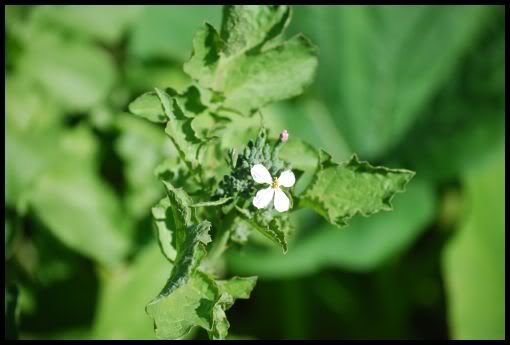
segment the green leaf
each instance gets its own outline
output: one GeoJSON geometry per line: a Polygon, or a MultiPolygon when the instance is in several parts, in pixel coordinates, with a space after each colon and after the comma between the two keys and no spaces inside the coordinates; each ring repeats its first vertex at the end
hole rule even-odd
{"type": "Polygon", "coordinates": [[[292,277],[308,276],[324,269],[335,267],[357,272],[368,272],[378,268],[392,258],[407,250],[419,237],[433,220],[436,213],[434,187],[425,180],[416,179],[399,198],[394,201],[395,210],[391,212],[385,212],[369,218],[360,217],[354,218],[348,228],[339,232],[336,226],[328,224],[321,224],[310,228],[306,223],[301,225],[301,231],[310,231],[298,241],[294,241],[285,257],[277,250],[263,251],[252,248],[243,248],[243,252],[231,251],[227,257],[228,266],[235,274],[256,274],[268,279],[288,279],[292,277]]]}
{"type": "Polygon", "coordinates": [[[139,116],[153,122],[160,123],[165,123],[169,120],[164,111],[160,100],[156,92],[152,91],[143,94],[138,97],[129,104],[129,111],[135,115],[139,116]]]}
{"type": "Polygon", "coordinates": [[[429,105],[421,110],[418,116],[419,119],[389,156],[399,156],[404,161],[408,162],[413,169],[435,180],[441,181],[450,180],[460,174],[485,164],[487,158],[495,152],[503,142],[505,137],[505,83],[504,79],[505,61],[505,51],[504,12],[502,8],[494,7],[490,23],[477,38],[471,51],[462,62],[446,87],[442,89],[429,105]],[[481,50],[485,54],[478,54],[481,50]]]}
{"type": "Polygon", "coordinates": [[[173,142],[183,160],[187,163],[191,170],[197,168],[200,164],[198,159],[200,149],[206,143],[198,137],[191,126],[192,118],[188,117],[189,113],[185,114],[182,107],[179,104],[176,98],[171,98],[166,92],[156,88],[156,92],[159,98],[165,112],[169,119],[166,126],[165,131],[173,142]]]}
{"type": "MultiPolygon", "coordinates": [[[[180,307],[186,310],[185,314],[176,313],[175,303],[182,303],[181,298],[192,299],[200,297],[194,289],[207,289],[208,278],[195,270],[206,253],[205,246],[211,239],[208,233],[212,224],[205,220],[197,225],[192,223],[192,212],[188,206],[191,200],[184,190],[175,188],[171,184],[164,182],[168,195],[169,202],[167,206],[172,212],[172,229],[165,229],[173,232],[171,236],[175,236],[175,247],[176,253],[172,272],[165,286],[157,297],[147,305],[146,311],[153,318],[157,336],[161,338],[179,338],[185,335],[198,321],[195,313],[192,307],[183,303],[180,307]],[[169,325],[169,323],[177,323],[177,325],[169,325]]],[[[155,216],[161,216],[163,208],[159,207],[153,210],[155,216]]],[[[204,326],[203,322],[198,325],[204,326]]],[[[174,258],[166,256],[171,260],[174,258]]]]}
{"type": "Polygon", "coordinates": [[[224,105],[246,114],[262,107],[270,103],[296,96],[302,93],[307,86],[311,83],[315,75],[315,71],[318,65],[316,49],[308,39],[301,35],[297,35],[285,42],[258,55],[242,55],[225,66],[217,73],[216,78],[215,90],[223,93],[225,97],[224,105]]]}
{"type": "Polygon", "coordinates": [[[146,311],[154,320],[155,333],[159,338],[174,339],[179,338],[187,334],[193,326],[198,325],[207,329],[211,328],[210,324],[206,323],[202,320],[208,314],[201,314],[201,308],[205,308],[212,302],[207,300],[215,297],[214,283],[204,274],[196,270],[200,261],[206,253],[204,245],[211,241],[208,234],[211,224],[205,221],[197,225],[193,225],[181,230],[186,233],[179,236],[184,238],[182,243],[177,242],[177,254],[171,275],[165,286],[158,296],[146,306],[146,311]]]}
{"type": "Polygon", "coordinates": [[[169,279],[159,295],[146,306],[146,311],[153,319],[157,338],[174,339],[183,337],[195,326],[199,326],[209,331],[212,338],[225,338],[228,328],[228,322],[224,311],[230,307],[236,298],[248,298],[249,294],[255,283],[255,278],[235,278],[230,281],[224,281],[217,283],[204,273],[199,271],[198,267],[202,259],[206,254],[205,246],[212,240],[209,234],[211,223],[204,221],[198,224],[192,224],[192,212],[189,206],[191,199],[182,189],[177,189],[167,182],[164,183],[168,193],[168,198],[162,200],[153,210],[153,214],[159,229],[167,234],[164,239],[161,235],[159,240],[166,240],[168,246],[162,248],[169,261],[174,261],[174,265],[169,279]],[[172,237],[175,237],[175,251],[172,247],[172,237]],[[173,224],[168,225],[171,220],[173,224]],[[169,209],[172,213],[170,217],[169,209]],[[170,254],[169,249],[173,250],[170,254]]]}
{"type": "Polygon", "coordinates": [[[257,281],[257,277],[239,277],[235,276],[228,280],[220,280],[216,281],[221,291],[225,292],[231,295],[235,299],[248,299],[252,290],[253,290],[257,281]]]}
{"type": "Polygon", "coordinates": [[[109,44],[113,44],[119,41],[122,35],[126,30],[140,14],[142,7],[138,5],[119,6],[109,5],[85,5],[66,5],[64,6],[47,6],[38,10],[42,12],[37,19],[41,21],[41,25],[56,24],[74,34],[88,36],[109,44]]]}
{"type": "Polygon", "coordinates": [[[114,83],[115,72],[112,60],[107,53],[86,41],[74,40],[65,40],[54,33],[43,35],[33,38],[28,48],[22,56],[19,62],[19,67],[21,72],[31,76],[39,83],[67,109],[77,111],[84,111],[104,100],[114,83]]]}
{"type": "Polygon", "coordinates": [[[191,77],[199,82],[199,84],[205,87],[212,88],[215,77],[215,73],[220,57],[222,43],[219,35],[213,26],[207,23],[205,23],[203,27],[197,31],[193,38],[193,52],[191,58],[183,66],[184,71],[191,77]]]}
{"type": "Polygon", "coordinates": [[[128,210],[131,215],[137,219],[140,219],[147,216],[150,212],[151,207],[164,195],[161,188],[161,184],[154,174],[154,170],[160,161],[166,158],[174,160],[178,159],[178,153],[161,129],[145,120],[139,119],[127,114],[121,114],[115,122],[115,126],[121,132],[114,144],[114,149],[121,158],[124,164],[124,174],[127,183],[126,204],[128,210]]]}
{"type": "Polygon", "coordinates": [[[211,330],[213,325],[213,318],[212,311],[220,296],[220,292],[212,279],[205,274],[199,271],[195,271],[184,283],[177,286],[173,289],[172,293],[165,297],[161,297],[147,305],[146,309],[148,314],[154,319],[154,324],[156,336],[163,339],[177,339],[186,335],[194,326],[199,326],[207,330],[211,330]]]}
{"type": "Polygon", "coordinates": [[[282,248],[284,255],[288,249],[288,237],[293,228],[289,220],[288,215],[272,216],[268,213],[264,212],[263,213],[258,212],[252,218],[244,214],[243,215],[247,223],[267,237],[282,248]]]}
{"type": "Polygon", "coordinates": [[[420,111],[444,85],[450,82],[461,58],[469,49],[474,37],[478,34],[487,17],[491,6],[414,6],[410,7],[388,6],[296,6],[294,32],[303,32],[321,47],[321,62],[318,73],[316,92],[324,97],[331,112],[339,115],[333,118],[345,136],[353,151],[368,159],[374,159],[384,154],[396,144],[419,117],[420,111]]]}
{"type": "Polygon", "coordinates": [[[172,234],[175,229],[175,224],[172,213],[170,201],[168,197],[165,197],[160,200],[158,204],[152,208],[152,215],[156,226],[158,242],[160,246],[161,250],[166,258],[172,263],[174,262],[176,255],[175,243],[172,242],[173,238],[172,234]]]}
{"type": "Polygon", "coordinates": [[[497,155],[493,155],[486,165],[467,174],[464,178],[468,202],[466,216],[460,225],[458,231],[448,244],[443,253],[443,272],[446,283],[446,288],[450,334],[453,339],[505,339],[505,176],[504,149],[502,146],[497,155]]]}
{"type": "Polygon", "coordinates": [[[319,169],[316,173],[313,180],[301,197],[299,203],[299,207],[310,207],[320,214],[331,223],[340,226],[346,225],[348,220],[357,214],[368,216],[382,210],[388,211],[392,209],[391,200],[395,193],[404,191],[406,185],[414,175],[414,172],[402,169],[390,169],[383,167],[373,167],[367,162],[359,161],[355,154],[349,161],[338,164],[333,162],[328,154],[321,150],[320,155],[319,169]]]}
{"type": "Polygon", "coordinates": [[[155,339],[151,320],[143,311],[148,301],[150,296],[154,296],[158,293],[168,277],[168,273],[172,266],[165,260],[156,244],[152,242],[141,250],[129,266],[122,267],[108,275],[102,276],[99,292],[97,311],[92,330],[93,338],[102,339],[155,339]]]}
{"type": "Polygon", "coordinates": [[[290,7],[285,5],[281,6],[253,5],[249,6],[237,5],[225,5],[223,8],[223,19],[221,29],[221,37],[224,42],[225,46],[224,52],[226,56],[240,54],[265,43],[281,34],[290,21],[290,7]]]}
{"type": "Polygon", "coordinates": [[[211,338],[215,340],[220,339],[226,339],[230,325],[224,312],[232,306],[236,299],[242,298],[243,299],[248,299],[257,281],[257,277],[248,277],[246,278],[234,277],[229,280],[223,281],[216,281],[220,291],[222,293],[219,300],[213,308],[213,319],[214,319],[212,331],[209,333],[211,338]]]}
{"type": "Polygon", "coordinates": [[[208,23],[198,31],[193,40],[193,53],[191,58],[184,66],[184,70],[203,87],[210,88],[221,96],[223,106],[235,110],[244,114],[248,114],[272,102],[296,96],[312,81],[317,67],[317,50],[304,36],[298,35],[279,45],[261,46],[266,41],[276,37],[281,33],[290,19],[290,10],[285,6],[235,6],[226,8],[221,35],[208,23]]]}
{"type": "Polygon", "coordinates": [[[48,227],[56,237],[69,247],[108,266],[118,264],[124,257],[129,247],[128,234],[128,222],[124,219],[116,199],[112,191],[94,176],[80,174],[78,170],[76,173],[57,172],[40,177],[38,182],[31,195],[30,199],[38,216],[48,227]]]}

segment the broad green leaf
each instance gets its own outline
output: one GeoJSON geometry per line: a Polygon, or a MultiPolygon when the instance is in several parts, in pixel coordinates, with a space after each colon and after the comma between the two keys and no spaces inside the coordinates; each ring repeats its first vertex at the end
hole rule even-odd
{"type": "MultiPolygon", "coordinates": [[[[52,139],[54,150],[46,153],[40,158],[54,163],[38,175],[27,195],[28,202],[33,206],[36,214],[54,235],[67,246],[107,266],[112,266],[119,263],[127,252],[129,245],[128,239],[132,229],[129,219],[124,217],[119,201],[111,189],[96,174],[96,157],[97,149],[92,132],[84,127],[75,130],[62,133],[52,139]]],[[[38,147],[30,147],[36,151],[38,147]]]]}
{"type": "MultiPolygon", "coordinates": [[[[6,155],[5,160],[6,165],[5,188],[5,201],[9,205],[17,208],[19,212],[23,213],[26,209],[28,195],[41,174],[50,167],[52,162],[56,160],[52,153],[55,149],[55,143],[51,141],[50,137],[39,135],[24,135],[8,129],[5,135],[5,151],[6,155]]],[[[51,134],[55,135],[55,131],[47,131],[46,135],[51,134]]]]}
{"type": "Polygon", "coordinates": [[[38,216],[48,227],[56,237],[71,248],[106,265],[111,266],[119,263],[127,253],[129,242],[127,236],[129,229],[129,223],[123,220],[121,211],[112,192],[94,176],[78,173],[57,172],[40,177],[31,195],[30,200],[38,216]]]}
{"type": "Polygon", "coordinates": [[[119,269],[102,278],[100,286],[97,311],[92,330],[92,336],[87,336],[97,339],[155,339],[151,320],[143,311],[151,296],[155,296],[164,284],[172,267],[162,255],[157,245],[153,242],[139,252],[130,265],[119,269]]]}
{"type": "Polygon", "coordinates": [[[155,325],[158,338],[171,339],[177,339],[186,335],[193,327],[198,326],[207,330],[211,339],[222,339],[226,337],[229,326],[226,316],[225,311],[232,306],[236,299],[248,299],[256,281],[256,277],[239,278],[235,277],[230,280],[220,281],[215,281],[207,275],[196,270],[186,283],[178,287],[167,297],[156,304],[148,304],[147,309],[148,313],[154,315],[158,318],[155,325]]]}
{"type": "Polygon", "coordinates": [[[14,285],[10,285],[9,287],[5,286],[5,311],[4,315],[5,319],[5,339],[12,340],[18,339],[18,310],[18,301],[19,289],[14,285]]]}
{"type": "Polygon", "coordinates": [[[289,22],[291,10],[289,6],[245,5],[225,5],[223,8],[223,17],[221,29],[221,37],[225,45],[224,52],[226,56],[239,54],[261,45],[270,40],[280,35],[289,22]]]}
{"type": "Polygon", "coordinates": [[[446,287],[449,325],[451,337],[455,339],[505,339],[505,185],[503,147],[497,154],[493,155],[487,165],[471,172],[463,178],[466,188],[466,194],[468,202],[466,216],[455,235],[448,244],[443,253],[443,272],[446,283],[446,287]]]}
{"type": "Polygon", "coordinates": [[[216,74],[215,90],[222,92],[225,97],[224,106],[235,109],[243,113],[249,113],[270,103],[300,95],[313,80],[318,63],[316,49],[308,39],[301,35],[297,35],[282,44],[265,51],[257,55],[245,54],[229,63],[216,74]]]}
{"type": "Polygon", "coordinates": [[[33,39],[27,49],[21,57],[19,63],[20,72],[30,75],[39,83],[68,110],[82,111],[97,104],[105,99],[114,81],[114,67],[110,56],[98,47],[86,41],[74,40],[65,40],[54,33],[49,33],[33,39]]]}
{"type": "Polygon", "coordinates": [[[301,93],[307,85],[311,83],[317,67],[317,50],[303,35],[297,35],[285,42],[265,47],[259,47],[262,43],[279,35],[290,18],[290,10],[285,6],[272,7],[268,6],[235,6],[226,8],[221,35],[211,25],[206,24],[196,34],[193,41],[193,53],[189,61],[184,66],[184,70],[203,87],[209,88],[217,93],[224,107],[233,109],[246,115],[272,102],[292,97],[301,93]]]}
{"type": "Polygon", "coordinates": [[[505,85],[504,76],[505,72],[504,47],[504,10],[495,6],[491,20],[491,24],[477,37],[472,50],[461,63],[447,87],[442,90],[427,107],[420,111],[419,119],[390,156],[397,156],[408,162],[413,169],[435,180],[443,181],[451,179],[459,174],[484,165],[487,158],[497,150],[505,138],[505,85]]]}
{"type": "Polygon", "coordinates": [[[148,314],[154,319],[154,326],[157,337],[163,339],[178,339],[186,335],[193,327],[198,326],[210,331],[213,326],[213,315],[212,311],[220,296],[219,290],[212,279],[205,274],[199,271],[195,271],[184,283],[177,286],[173,289],[172,293],[165,297],[161,297],[147,305],[146,309],[148,314]]]}
{"type": "Polygon", "coordinates": [[[291,277],[307,276],[326,268],[337,267],[351,271],[366,272],[376,269],[393,257],[405,251],[414,243],[433,220],[435,213],[435,197],[432,185],[423,180],[418,179],[410,184],[405,193],[394,201],[395,211],[381,213],[369,218],[360,217],[354,218],[347,229],[339,232],[335,225],[323,224],[313,227],[306,224],[301,225],[303,229],[311,231],[300,240],[293,243],[290,247],[288,252],[284,257],[279,250],[263,251],[247,248],[240,252],[231,251],[227,257],[228,266],[235,274],[256,274],[268,279],[287,279],[291,277]]]}
{"type": "Polygon", "coordinates": [[[334,163],[326,152],[320,151],[319,168],[310,184],[300,198],[299,207],[310,207],[327,219],[330,223],[339,226],[345,226],[348,220],[357,214],[368,216],[383,210],[387,211],[392,210],[391,200],[395,193],[404,191],[406,185],[414,175],[414,172],[402,169],[390,169],[383,167],[373,167],[367,162],[359,161],[355,154],[349,161],[341,163],[334,163]]]}
{"type": "Polygon", "coordinates": [[[449,83],[460,60],[468,50],[474,37],[478,34],[491,6],[296,6],[294,27],[291,23],[291,31],[304,33],[321,47],[321,60],[317,81],[317,93],[324,97],[331,112],[337,114],[334,119],[353,151],[368,159],[380,157],[397,143],[418,118],[419,112],[445,84],[449,83]]]}
{"type": "Polygon", "coordinates": [[[111,45],[117,43],[125,31],[140,14],[142,7],[138,5],[126,5],[122,6],[108,5],[67,5],[63,6],[43,6],[37,10],[41,12],[36,20],[41,21],[40,25],[57,25],[74,34],[78,35],[89,36],[111,45]]]}
{"type": "Polygon", "coordinates": [[[160,99],[155,91],[151,91],[143,94],[138,97],[129,104],[129,111],[135,115],[145,118],[150,121],[158,123],[165,123],[169,120],[163,109],[160,99]]]}
{"type": "Polygon", "coordinates": [[[205,23],[204,26],[197,31],[193,38],[193,52],[191,58],[183,66],[184,71],[191,77],[199,82],[199,84],[205,87],[212,88],[215,81],[215,73],[220,57],[222,45],[221,39],[218,33],[211,24],[205,23]]]}
{"type": "Polygon", "coordinates": [[[219,25],[221,20],[221,6],[215,5],[189,6],[191,5],[151,5],[144,8],[140,16],[134,26],[131,38],[128,44],[128,51],[133,55],[138,58],[146,60],[153,58],[170,58],[179,61],[183,61],[189,57],[191,51],[193,35],[197,27],[207,21],[215,25],[219,25]]]}
{"type": "Polygon", "coordinates": [[[154,174],[154,170],[162,159],[177,159],[178,155],[177,152],[162,130],[150,123],[127,114],[120,114],[115,123],[120,132],[120,134],[114,144],[114,149],[122,159],[124,164],[124,173],[127,183],[126,204],[130,214],[138,219],[146,216],[150,213],[150,209],[164,194],[161,188],[161,184],[154,174]]]}

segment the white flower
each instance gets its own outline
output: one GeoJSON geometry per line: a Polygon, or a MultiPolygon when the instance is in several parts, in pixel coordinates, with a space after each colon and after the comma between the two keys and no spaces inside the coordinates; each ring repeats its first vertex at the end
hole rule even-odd
{"type": "Polygon", "coordinates": [[[281,173],[279,177],[273,179],[267,169],[261,164],[256,164],[251,169],[251,174],[256,183],[261,183],[268,184],[269,187],[258,191],[253,200],[253,205],[259,209],[267,207],[274,198],[274,207],[279,212],[284,212],[288,210],[290,205],[290,201],[286,194],[280,189],[280,186],[287,187],[292,187],[295,182],[295,177],[291,170],[287,170],[281,173]]]}

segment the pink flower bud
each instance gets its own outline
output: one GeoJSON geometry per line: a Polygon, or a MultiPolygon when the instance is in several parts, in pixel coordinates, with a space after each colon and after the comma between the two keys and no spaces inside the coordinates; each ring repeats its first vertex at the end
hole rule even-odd
{"type": "Polygon", "coordinates": [[[281,132],[280,136],[280,140],[283,142],[286,142],[288,139],[289,135],[286,129],[285,129],[281,132]]]}

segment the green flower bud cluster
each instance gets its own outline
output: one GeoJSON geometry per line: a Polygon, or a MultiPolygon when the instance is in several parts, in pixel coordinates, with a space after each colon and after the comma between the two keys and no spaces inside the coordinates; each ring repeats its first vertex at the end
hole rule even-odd
{"type": "Polygon", "coordinates": [[[278,176],[283,170],[290,169],[290,165],[277,157],[280,149],[285,142],[280,139],[272,146],[268,141],[266,128],[261,128],[255,141],[250,140],[240,155],[234,150],[230,150],[229,155],[228,162],[232,170],[230,175],[225,175],[223,179],[219,184],[214,196],[218,198],[231,196],[234,197],[251,198],[256,194],[257,187],[251,175],[251,168],[256,164],[262,164],[268,169],[272,176],[278,176]]]}

